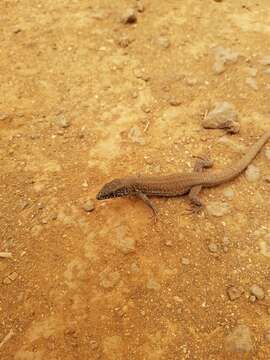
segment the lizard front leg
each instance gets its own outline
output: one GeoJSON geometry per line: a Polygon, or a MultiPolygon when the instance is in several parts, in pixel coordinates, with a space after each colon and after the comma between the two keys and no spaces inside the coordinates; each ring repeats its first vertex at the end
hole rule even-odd
{"type": "Polygon", "coordinates": [[[142,200],[151,208],[153,212],[155,217],[157,217],[158,213],[157,210],[153,204],[147,196],[147,195],[141,192],[137,191],[135,194],[136,196],[142,200]]]}

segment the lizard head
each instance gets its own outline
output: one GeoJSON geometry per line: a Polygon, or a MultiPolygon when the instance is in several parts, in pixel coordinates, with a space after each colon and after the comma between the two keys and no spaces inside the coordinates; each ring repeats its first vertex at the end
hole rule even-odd
{"type": "Polygon", "coordinates": [[[110,182],[105,184],[101,189],[97,195],[96,198],[97,200],[110,199],[108,198],[121,197],[127,195],[128,195],[129,191],[127,186],[122,180],[118,179],[115,179],[110,182]]]}

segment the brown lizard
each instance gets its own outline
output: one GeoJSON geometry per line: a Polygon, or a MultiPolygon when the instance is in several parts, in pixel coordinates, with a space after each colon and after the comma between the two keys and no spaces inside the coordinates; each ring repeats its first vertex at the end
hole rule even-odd
{"type": "Polygon", "coordinates": [[[203,205],[198,195],[202,188],[216,186],[229,181],[235,178],[244,171],[256,156],[263,146],[270,139],[270,130],[263,134],[259,140],[253,144],[243,157],[226,169],[208,172],[202,172],[203,167],[212,167],[211,161],[207,159],[200,159],[196,164],[193,172],[189,173],[179,173],[162,176],[133,176],[115,179],[104,185],[96,197],[98,200],[133,195],[137,196],[147,204],[153,211],[156,216],[157,214],[156,209],[148,197],[153,196],[172,197],[179,196],[189,193],[189,199],[199,210],[203,205]]]}

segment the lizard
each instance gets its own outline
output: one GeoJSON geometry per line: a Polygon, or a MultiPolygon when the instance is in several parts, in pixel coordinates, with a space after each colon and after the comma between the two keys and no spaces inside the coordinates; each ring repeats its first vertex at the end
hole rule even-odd
{"type": "Polygon", "coordinates": [[[241,174],[248,166],[256,156],[270,137],[270,130],[268,130],[251,146],[242,158],[223,170],[214,170],[207,172],[203,172],[202,169],[212,166],[212,162],[208,159],[201,158],[196,164],[193,172],[187,173],[177,173],[169,175],[149,175],[129,176],[115,179],[105,184],[101,189],[96,196],[97,201],[111,198],[127,196],[131,195],[136,196],[142,200],[151,208],[155,215],[157,215],[157,210],[151,201],[148,196],[171,197],[182,196],[188,194],[192,203],[198,210],[205,206],[198,196],[202,188],[214,187],[232,180],[241,174]]]}

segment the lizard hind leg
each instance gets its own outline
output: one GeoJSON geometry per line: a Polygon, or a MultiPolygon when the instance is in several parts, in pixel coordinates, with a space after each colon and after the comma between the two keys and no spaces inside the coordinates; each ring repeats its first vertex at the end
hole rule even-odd
{"type": "Polygon", "coordinates": [[[211,168],[213,165],[213,160],[208,157],[209,156],[203,155],[199,155],[201,156],[193,156],[197,159],[195,163],[193,171],[196,172],[201,172],[206,168],[211,168]]]}
{"type": "MultiPolygon", "coordinates": [[[[199,213],[204,208],[204,204],[203,203],[200,199],[199,194],[202,188],[202,186],[201,185],[197,185],[193,187],[190,189],[188,196],[190,200],[192,205],[191,210],[192,213],[199,213]]],[[[194,166],[194,172],[202,172],[204,168],[210,168],[213,166],[213,162],[209,157],[205,156],[199,156],[194,166]]]]}
{"type": "Polygon", "coordinates": [[[143,193],[138,191],[138,192],[135,193],[135,195],[147,204],[152,210],[155,217],[156,218],[158,214],[157,210],[153,203],[151,201],[147,196],[147,195],[143,193]]]}

